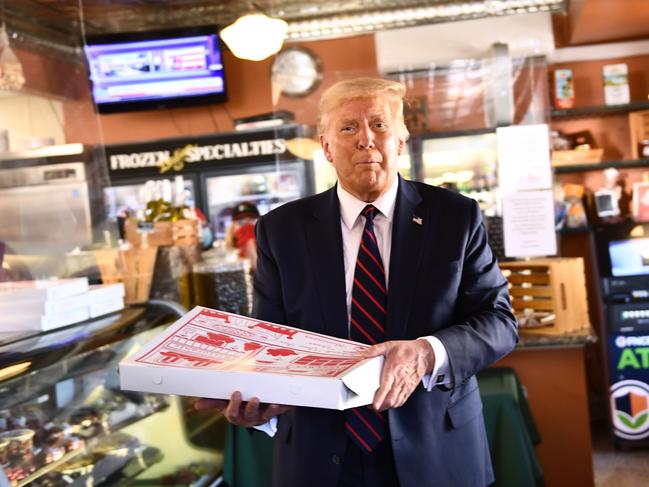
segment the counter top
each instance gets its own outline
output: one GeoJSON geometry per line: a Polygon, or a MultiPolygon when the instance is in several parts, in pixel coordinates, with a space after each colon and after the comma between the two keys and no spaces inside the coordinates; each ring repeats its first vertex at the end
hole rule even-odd
{"type": "Polygon", "coordinates": [[[534,333],[527,333],[519,329],[519,342],[516,348],[519,349],[545,348],[572,347],[581,347],[591,343],[597,342],[598,338],[593,329],[591,328],[578,332],[552,335],[548,334],[544,335],[534,333]]]}
{"type": "Polygon", "coordinates": [[[165,304],[162,300],[147,304],[127,307],[120,311],[94,319],[46,332],[32,331],[5,333],[0,333],[0,382],[18,376],[25,372],[46,366],[76,354],[114,342],[148,329],[170,323],[179,317],[176,303],[165,304]]]}

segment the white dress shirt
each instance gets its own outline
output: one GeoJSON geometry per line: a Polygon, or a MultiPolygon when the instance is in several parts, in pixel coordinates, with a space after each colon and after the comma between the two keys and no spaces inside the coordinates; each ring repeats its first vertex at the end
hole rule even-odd
{"type": "MultiPolygon", "coordinates": [[[[361,214],[367,203],[356,198],[337,184],[337,194],[340,205],[346,292],[346,300],[348,323],[350,318],[353,280],[357,256],[366,219],[361,214]]],[[[371,203],[381,212],[374,217],[374,230],[385,271],[386,286],[389,291],[389,268],[391,249],[393,218],[398,188],[398,178],[396,178],[388,191],[371,203]]],[[[449,383],[448,364],[448,357],[447,352],[440,340],[433,336],[427,336],[418,338],[428,342],[433,349],[435,361],[432,373],[425,375],[422,379],[423,385],[429,392],[434,386],[449,383]]],[[[273,417],[268,423],[254,427],[272,436],[277,432],[277,417],[273,417]]]]}
{"type": "MultiPolygon", "coordinates": [[[[366,219],[361,214],[367,203],[356,198],[338,184],[337,189],[337,195],[340,203],[341,223],[345,276],[347,315],[349,320],[351,312],[351,304],[353,281],[357,256],[366,219]]],[[[393,219],[398,188],[398,178],[396,178],[388,191],[371,203],[379,212],[374,218],[374,230],[385,273],[386,286],[389,293],[389,273],[391,250],[393,219]]],[[[448,356],[445,348],[439,339],[433,336],[419,337],[426,340],[434,350],[435,361],[432,373],[424,376],[422,380],[425,388],[430,391],[434,386],[449,383],[448,364],[448,356]],[[435,380],[431,380],[432,376],[435,380]]]]}

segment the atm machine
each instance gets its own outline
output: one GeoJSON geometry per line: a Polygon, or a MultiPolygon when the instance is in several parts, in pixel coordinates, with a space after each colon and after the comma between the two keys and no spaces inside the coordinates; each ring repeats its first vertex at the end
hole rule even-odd
{"type": "Polygon", "coordinates": [[[611,420],[616,445],[624,448],[649,447],[649,223],[624,222],[595,228],[595,237],[607,323],[606,341],[610,388],[609,392],[611,420]]]}

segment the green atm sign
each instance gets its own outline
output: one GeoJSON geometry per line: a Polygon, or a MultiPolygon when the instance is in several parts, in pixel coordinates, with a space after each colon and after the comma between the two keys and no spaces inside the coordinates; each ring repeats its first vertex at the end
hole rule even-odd
{"type": "Polygon", "coordinates": [[[643,376],[649,369],[649,336],[643,335],[609,335],[609,352],[612,371],[615,376],[623,375],[629,378],[632,376],[639,379],[644,377],[637,377],[638,372],[643,376]]]}
{"type": "Polygon", "coordinates": [[[649,369],[649,347],[639,347],[637,348],[626,348],[622,350],[617,365],[617,370],[620,371],[630,368],[638,370],[641,369],[649,369]]]}

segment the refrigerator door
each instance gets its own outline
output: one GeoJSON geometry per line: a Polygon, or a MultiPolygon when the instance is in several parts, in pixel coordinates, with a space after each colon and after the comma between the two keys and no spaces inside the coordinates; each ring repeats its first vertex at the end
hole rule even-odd
{"type": "Polygon", "coordinates": [[[204,175],[204,188],[206,199],[207,217],[216,239],[224,238],[226,229],[231,221],[232,208],[240,202],[250,202],[256,205],[261,215],[285,203],[307,195],[311,193],[304,161],[296,161],[281,164],[279,168],[274,165],[248,167],[247,170],[224,172],[220,174],[210,174],[204,175]]]}
{"type": "MultiPolygon", "coordinates": [[[[136,214],[138,210],[143,210],[147,204],[143,193],[145,180],[119,182],[113,186],[104,189],[105,204],[107,211],[107,216],[110,221],[114,221],[120,216],[125,216],[127,213],[132,214],[136,214]]],[[[196,200],[195,186],[192,179],[184,178],[184,185],[186,196],[186,203],[189,207],[193,207],[196,200]]],[[[167,178],[158,178],[162,180],[167,178]]]]}
{"type": "Polygon", "coordinates": [[[89,191],[84,164],[80,162],[54,164],[0,169],[0,241],[4,241],[8,249],[7,253],[46,256],[65,253],[82,246],[89,245],[93,240],[89,191]]]}

